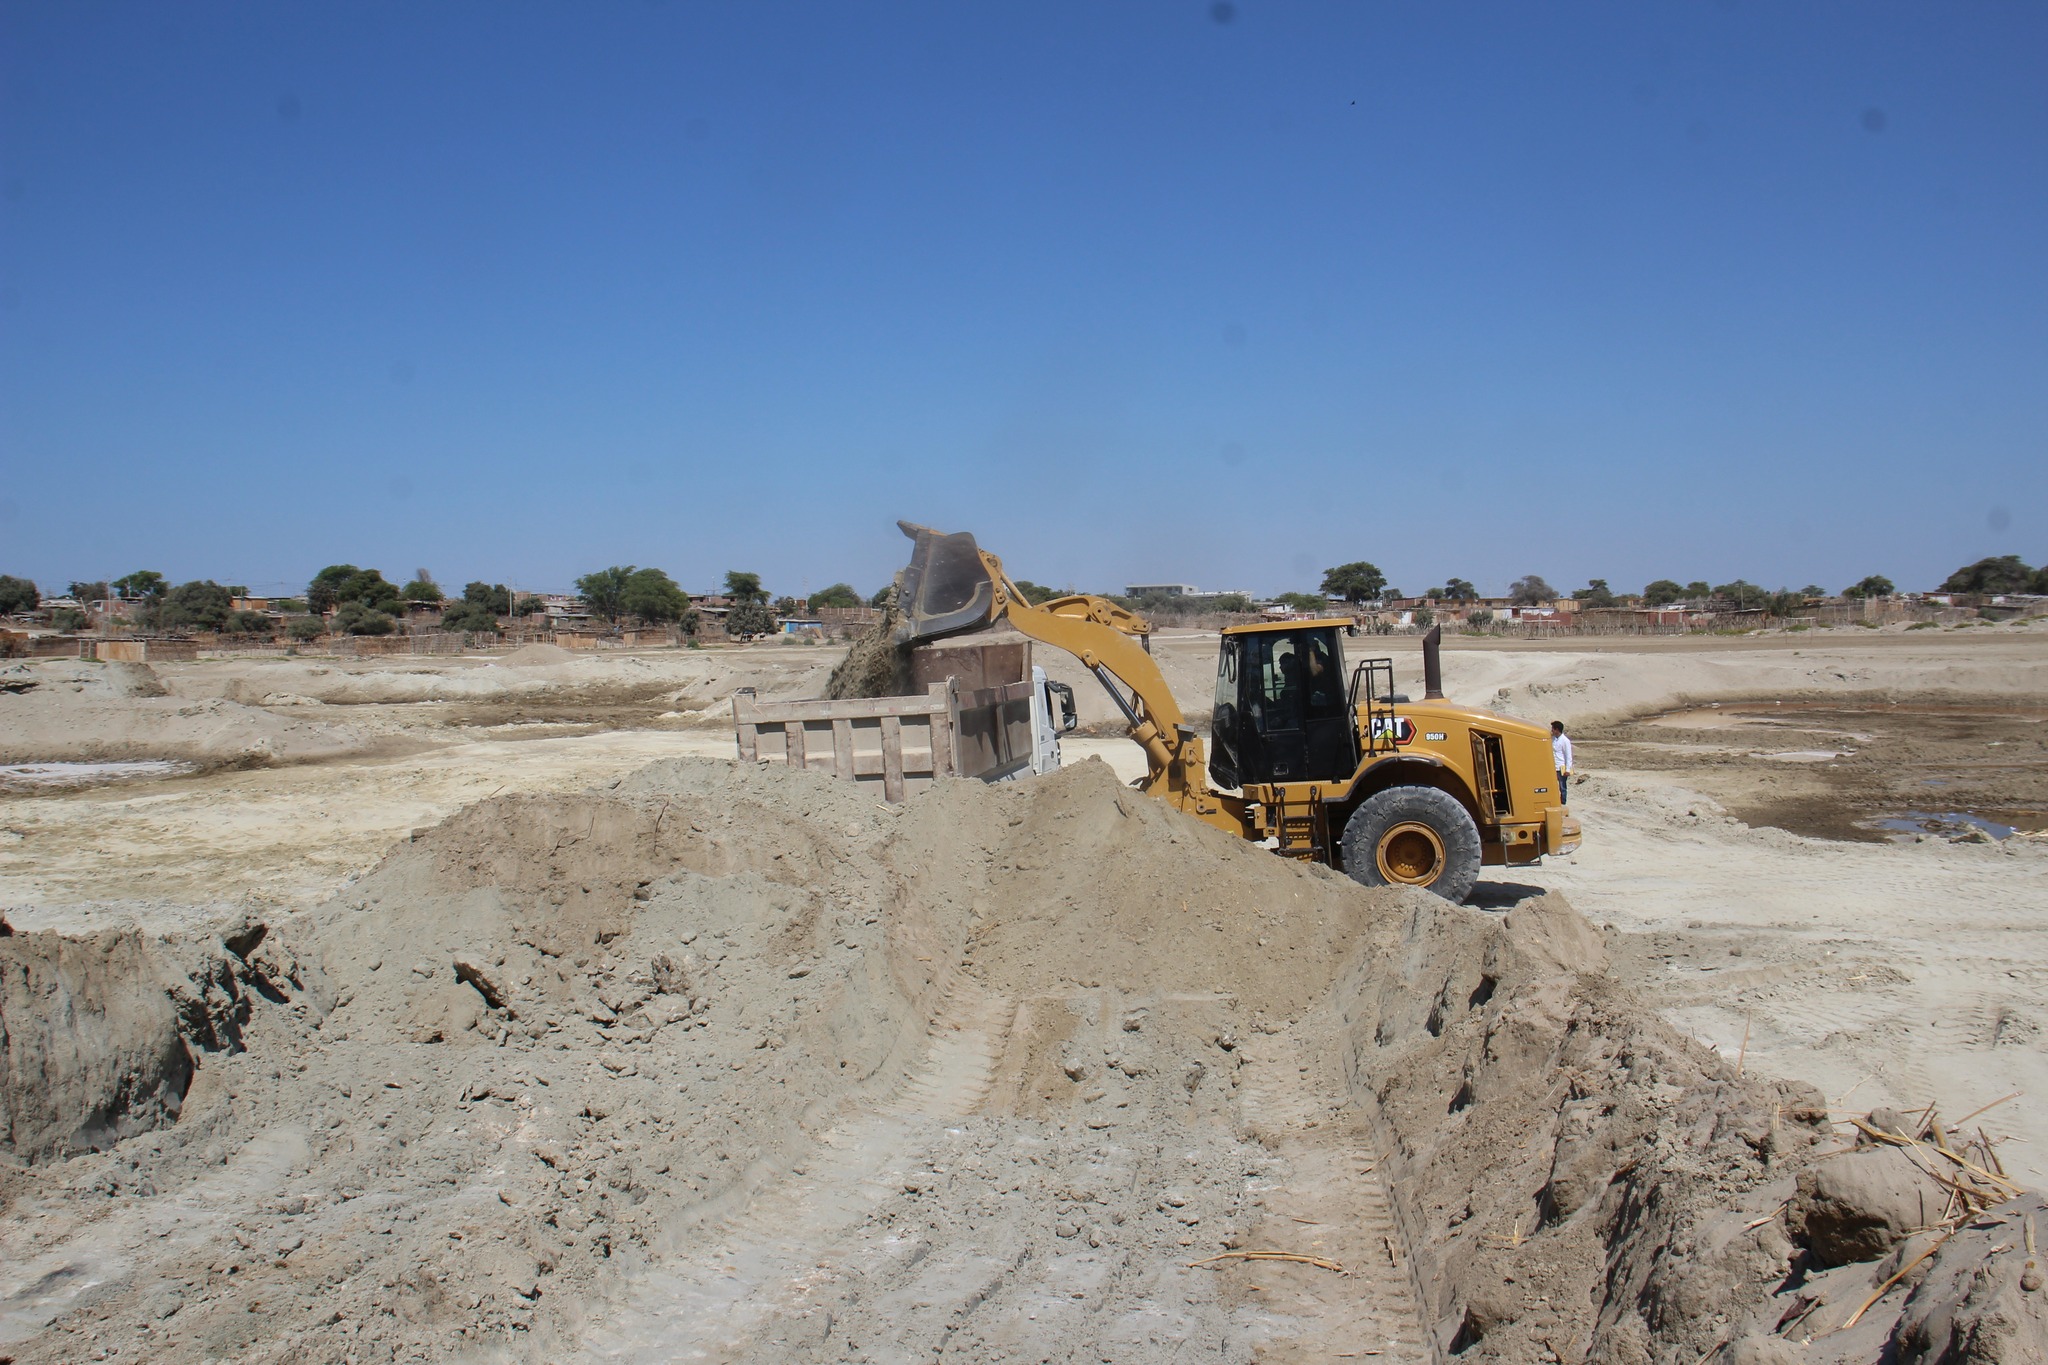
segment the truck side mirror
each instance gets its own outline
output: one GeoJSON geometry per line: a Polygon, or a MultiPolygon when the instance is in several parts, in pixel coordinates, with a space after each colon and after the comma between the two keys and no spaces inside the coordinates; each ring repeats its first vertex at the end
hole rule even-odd
{"type": "Polygon", "coordinates": [[[1050,681],[1046,686],[1058,697],[1061,715],[1061,733],[1070,733],[1078,727],[1078,718],[1073,690],[1070,685],[1050,681]]]}

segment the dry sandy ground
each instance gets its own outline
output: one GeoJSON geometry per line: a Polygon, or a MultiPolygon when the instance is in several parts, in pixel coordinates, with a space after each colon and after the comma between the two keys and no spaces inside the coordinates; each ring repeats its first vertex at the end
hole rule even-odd
{"type": "MultiPolygon", "coordinates": [[[[1637,980],[1658,988],[1670,1019],[1735,1056],[1748,1032],[1747,1066],[1815,1080],[1836,1100],[1966,1112],[2015,1090],[2047,1096],[2048,867],[2038,842],[1861,844],[1748,827],[1725,814],[1788,781],[1828,796],[1829,765],[1766,759],[1703,765],[1696,746],[1673,744],[1670,763],[1616,719],[1722,699],[1956,701],[2014,709],[2038,738],[2017,768],[2030,781],[2048,771],[2039,746],[2048,700],[2048,631],[2039,624],[1926,631],[1845,630],[1735,639],[1631,639],[1557,646],[1451,638],[1446,647],[1447,690],[1456,698],[1539,719],[1563,718],[1581,735],[1575,804],[1590,834],[1577,858],[1507,878],[1491,871],[1481,901],[1510,905],[1519,886],[1563,889],[1584,913],[1629,935],[1616,954],[1637,980]]],[[[324,720],[399,750],[44,796],[0,796],[0,900],[17,922],[82,927],[183,912],[180,908],[305,905],[366,870],[397,840],[493,793],[582,791],[664,757],[729,755],[726,697],[743,684],[770,696],[815,694],[837,652],[768,645],[741,651],[674,651],[513,667],[485,660],[205,662],[157,669],[172,702],[241,701],[295,721],[324,720]]],[[[1156,643],[1163,666],[1189,714],[1204,715],[1214,636],[1169,630],[1156,643]]],[[[1995,1114],[2015,1140],[2007,1164],[2048,1182],[2048,1108],[2013,1104],[1995,1114]]],[[[1140,770],[1133,745],[1086,734],[1066,740],[1070,759],[1097,753],[1127,777],[1140,770]]],[[[1392,653],[1403,684],[1420,674],[1417,642],[1399,637],[1347,640],[1352,654],[1392,653]]],[[[1086,675],[1053,657],[1048,671],[1074,679],[1085,722],[1107,723],[1108,701],[1086,675]]],[[[1743,737],[1732,751],[1739,759],[1811,741],[1743,737]]]]}
{"type": "MultiPolygon", "coordinates": [[[[2048,983],[2048,852],[2039,841],[1894,843],[1815,838],[1732,818],[1825,808],[1833,782],[1854,802],[1882,804],[1891,794],[1849,759],[1784,759],[1819,742],[1697,726],[1666,740],[1639,718],[1720,700],[1994,705],[2022,728],[2047,707],[2048,632],[2035,626],[1901,633],[1840,631],[1756,640],[1619,641],[1597,648],[1453,641],[1445,652],[1451,696],[1538,719],[1565,718],[1582,736],[1574,803],[1589,836],[1576,858],[1485,880],[1474,903],[1494,914],[1556,889],[1600,927],[1617,975],[1652,998],[1666,1019],[1754,1077],[1810,1079],[1839,1110],[1936,1105],[1953,1119],[2017,1090],[2025,1095],[1982,1116],[2007,1169],[2037,1186],[2048,1181],[2048,1047],[2040,1033],[2048,983]]],[[[17,928],[82,932],[132,922],[157,930],[251,912],[275,922],[364,882],[394,843],[488,797],[556,796],[619,783],[655,759],[731,754],[722,699],[742,684],[775,696],[815,693],[831,654],[771,647],[505,666],[475,659],[350,665],[305,661],[199,663],[158,669],[169,704],[203,707],[211,744],[231,750],[236,707],[262,727],[281,717],[320,760],[41,795],[0,794],[0,902],[17,928]]],[[[860,1166],[892,1141],[890,1123],[947,1122],[980,1106],[997,1071],[984,997],[965,989],[924,1003],[962,1040],[918,1060],[897,1100],[847,1119],[845,1158],[851,1183],[903,1179],[895,1166],[860,1166]]],[[[1290,1087],[1273,1095],[1279,1144],[1299,1163],[1333,1159],[1309,1136],[1336,1092],[1290,1087]]],[[[1188,712],[1203,716],[1214,637],[1166,635],[1157,651],[1188,712]]],[[[914,1293],[987,1294],[989,1266],[953,1245],[936,1291],[908,1289],[900,1310],[915,1317],[914,1293]]],[[[2021,759],[2006,779],[1970,768],[1972,806],[2010,810],[2041,764],[2021,759]]],[[[232,1179],[262,1181],[304,1159],[288,1124],[262,1149],[239,1156],[232,1179]]],[[[1963,771],[1968,746],[1990,744],[1969,728],[1909,753],[1914,772],[1963,771]]],[[[650,1331],[630,1301],[587,1349],[626,1359],[650,1331]]],[[[1191,1302],[1176,1330],[1242,1335],[1257,1313],[1191,1302]]],[[[1011,1292],[1013,1344],[1041,1341],[1029,1324],[1067,1291],[1042,1286],[1011,1292]]],[[[1102,1158],[1054,1137],[1047,1158],[1069,1183],[1099,1180],[1102,1158]]],[[[1018,1136],[963,1127],[960,1171],[978,1171],[1018,1136]]],[[[1128,777],[1136,751],[1120,739],[1069,739],[1069,760],[1097,754],[1128,777]]],[[[1276,1186],[1267,1218],[1313,1219],[1316,1192],[1276,1186]]],[[[0,763],[55,756],[22,739],[0,710],[0,763]]],[[[1359,658],[1384,642],[1408,682],[1419,669],[1412,640],[1348,642],[1359,658]]],[[[894,1245],[951,1247],[934,1232],[881,1229],[878,1256],[894,1245]]],[[[1301,1040],[1292,1027],[1251,1049],[1266,1066],[1301,1040]]],[[[1212,1136],[1186,1135],[1205,1161],[1248,1158],[1212,1136]]],[[[1350,1192],[1361,1218],[1394,1219],[1383,1193],[1350,1192]]],[[[1420,1340],[1391,1321],[1373,1325],[1397,1358],[1420,1340]]],[[[563,836],[545,820],[523,827],[543,859],[563,836]]],[[[721,1321],[743,1312],[726,1287],[704,1282],[721,1321]]],[[[866,1331],[887,1318],[885,1299],[858,1307],[866,1331]]],[[[823,1340],[797,1343],[789,1358],[829,1357],[823,1340]]],[[[1309,1055],[1299,1073],[1340,1088],[1309,1055]]],[[[1858,752],[1902,752],[1856,736],[1858,752]]],[[[797,1205],[835,1177],[828,1164],[797,1205]]],[[[1328,1171],[1325,1194],[1357,1178],[1328,1171]]],[[[1281,1284],[1313,1300],[1310,1277],[1281,1284]]],[[[152,756],[124,732],[124,756],[152,756]]],[[[1516,1241],[1518,1223],[1486,1235],[1516,1241]]],[[[865,1225],[848,1209],[842,1233],[865,1225]]]]}

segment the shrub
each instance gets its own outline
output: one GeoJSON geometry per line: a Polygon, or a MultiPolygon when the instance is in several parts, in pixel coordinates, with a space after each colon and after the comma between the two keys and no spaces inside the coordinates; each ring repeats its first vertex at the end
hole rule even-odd
{"type": "Polygon", "coordinates": [[[293,619],[286,628],[288,636],[293,640],[301,642],[309,642],[319,638],[327,632],[325,624],[321,617],[308,615],[293,619]]]}

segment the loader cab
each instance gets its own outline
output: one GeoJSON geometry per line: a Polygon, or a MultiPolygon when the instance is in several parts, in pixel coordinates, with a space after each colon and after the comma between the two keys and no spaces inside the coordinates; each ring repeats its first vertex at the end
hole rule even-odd
{"type": "Polygon", "coordinates": [[[1356,729],[1347,701],[1341,640],[1345,623],[1328,621],[1239,627],[1221,635],[1209,767],[1218,784],[1237,788],[1278,783],[1329,782],[1350,778],[1358,764],[1356,729]]]}

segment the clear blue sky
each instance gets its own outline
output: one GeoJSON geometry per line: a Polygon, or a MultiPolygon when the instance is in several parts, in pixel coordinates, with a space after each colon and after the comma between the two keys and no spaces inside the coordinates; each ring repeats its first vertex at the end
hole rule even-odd
{"type": "Polygon", "coordinates": [[[1121,4],[5,3],[0,10],[0,568],[53,586],[135,570],[284,587],[335,561],[551,588],[611,562],[663,566],[692,589],[746,567],[783,593],[845,579],[870,592],[903,561],[897,516],[975,532],[1021,577],[1097,589],[1160,580],[1267,591],[1314,587],[1324,566],[1366,557],[1410,592],[1462,575],[1491,592],[1532,569],[1565,589],[1597,574],[1628,590],[1658,576],[1836,587],[1872,571],[1919,588],[1985,553],[2048,553],[2048,7],[2027,3],[1121,4]]]}

